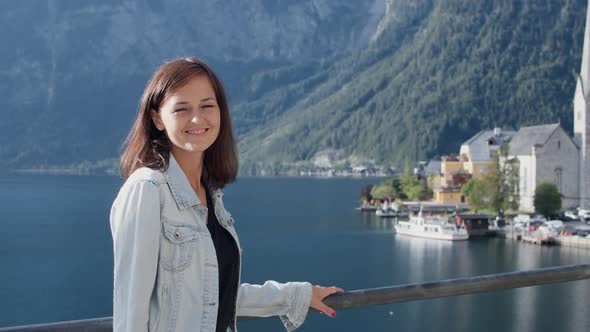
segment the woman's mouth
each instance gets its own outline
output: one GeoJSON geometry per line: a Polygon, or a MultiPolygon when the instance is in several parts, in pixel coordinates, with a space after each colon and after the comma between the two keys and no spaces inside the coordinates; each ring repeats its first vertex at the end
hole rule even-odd
{"type": "Polygon", "coordinates": [[[184,131],[190,135],[199,135],[203,134],[208,131],[208,128],[203,128],[201,129],[195,129],[186,131],[184,131]]]}

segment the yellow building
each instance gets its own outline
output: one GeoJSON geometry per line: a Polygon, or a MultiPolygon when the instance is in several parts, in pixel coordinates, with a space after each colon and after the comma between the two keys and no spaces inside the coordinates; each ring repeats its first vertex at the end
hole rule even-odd
{"type": "Polygon", "coordinates": [[[441,168],[441,172],[436,178],[434,182],[434,199],[437,203],[458,205],[465,203],[465,199],[461,193],[462,186],[472,178],[479,178],[484,176],[495,169],[495,157],[498,153],[501,145],[509,140],[516,133],[513,131],[503,131],[496,127],[494,130],[485,130],[480,132],[461,145],[459,156],[446,156],[442,157],[441,168]]]}
{"type": "Polygon", "coordinates": [[[441,165],[441,170],[443,169],[443,165],[448,166],[444,168],[446,172],[441,172],[435,180],[433,191],[434,193],[434,199],[438,204],[457,205],[465,203],[465,199],[461,192],[462,186],[472,178],[471,174],[465,171],[463,167],[457,167],[457,163],[453,159],[458,159],[455,157],[444,157],[443,161],[441,165]],[[449,163],[453,167],[448,167],[449,163]]]}
{"type": "Polygon", "coordinates": [[[456,172],[462,170],[464,170],[464,162],[460,158],[453,156],[445,156],[443,157],[442,158],[441,169],[441,173],[443,174],[456,172]]]}
{"type": "Polygon", "coordinates": [[[491,161],[468,161],[464,163],[463,169],[468,172],[475,178],[480,178],[489,173],[490,171],[495,170],[496,166],[495,167],[495,162],[491,161]]]}
{"type": "Polygon", "coordinates": [[[434,198],[437,203],[451,205],[457,205],[465,203],[465,199],[460,190],[447,191],[446,189],[442,189],[444,190],[436,191],[434,193],[434,198]]]}

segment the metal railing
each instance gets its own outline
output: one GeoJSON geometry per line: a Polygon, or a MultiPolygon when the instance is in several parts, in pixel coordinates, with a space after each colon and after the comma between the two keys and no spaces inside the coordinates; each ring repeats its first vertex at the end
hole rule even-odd
{"type": "MultiPolygon", "coordinates": [[[[332,295],[323,300],[326,304],[337,310],[349,309],[380,305],[431,299],[487,292],[491,292],[518,288],[590,279],[590,264],[582,264],[496,274],[439,281],[351,291],[332,295]]],[[[0,332],[84,332],[112,332],[112,317],[102,318],[23,326],[0,328],[0,332]]],[[[238,319],[257,319],[252,317],[238,317],[238,319]]]]}

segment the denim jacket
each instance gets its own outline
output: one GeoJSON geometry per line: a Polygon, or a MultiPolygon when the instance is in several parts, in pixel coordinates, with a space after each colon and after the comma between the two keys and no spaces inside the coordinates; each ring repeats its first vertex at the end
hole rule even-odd
{"type": "MultiPolygon", "coordinates": [[[[201,204],[176,160],[170,155],[169,168],[163,172],[145,168],[141,168],[132,173],[122,187],[112,206],[110,220],[114,250],[114,299],[113,332],[170,331],[215,332],[218,306],[218,267],[215,249],[206,225],[207,208],[201,204]]],[[[234,316],[250,316],[265,317],[279,315],[288,332],[294,330],[304,322],[311,302],[312,286],[306,282],[279,283],[274,281],[267,281],[263,285],[239,284],[234,316]]],[[[235,241],[240,252],[240,267],[242,250],[233,226],[234,220],[222,203],[222,191],[210,188],[215,214],[221,225],[229,231],[235,241]]],[[[229,330],[236,331],[235,323],[229,330]]]]}

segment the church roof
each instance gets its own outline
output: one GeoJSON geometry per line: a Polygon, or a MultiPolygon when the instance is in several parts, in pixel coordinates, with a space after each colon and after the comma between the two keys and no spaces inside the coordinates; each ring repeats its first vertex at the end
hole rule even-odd
{"type": "Polygon", "coordinates": [[[536,145],[544,145],[545,143],[555,131],[561,126],[558,122],[554,124],[538,125],[537,126],[521,127],[520,129],[512,139],[510,143],[510,155],[516,156],[517,155],[532,155],[532,147],[536,145]]]}

